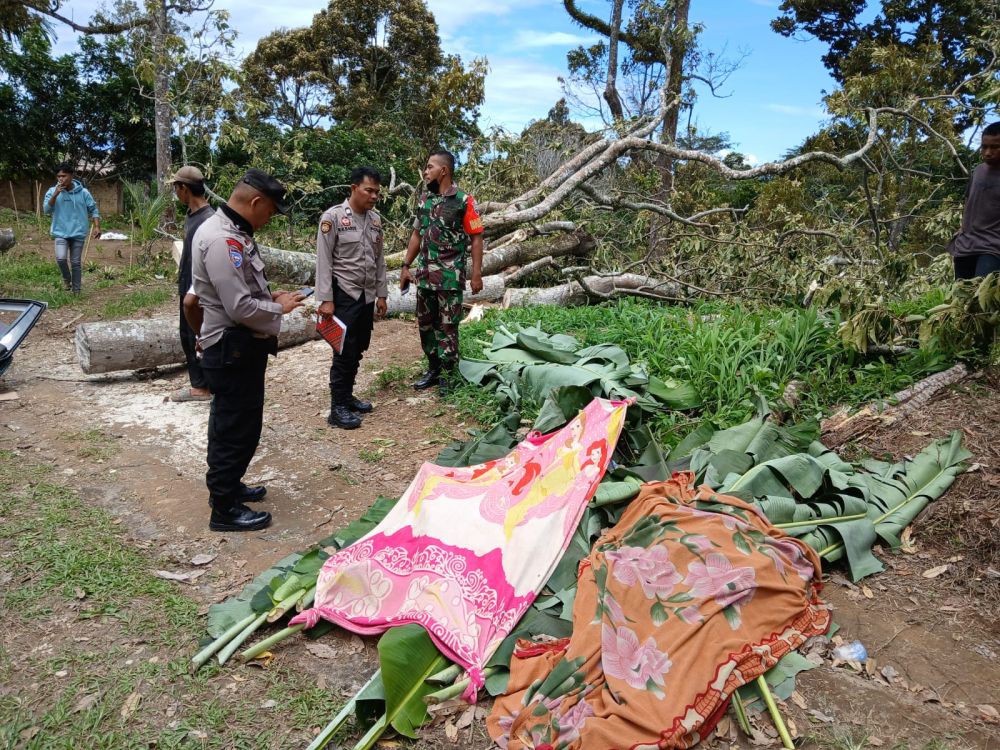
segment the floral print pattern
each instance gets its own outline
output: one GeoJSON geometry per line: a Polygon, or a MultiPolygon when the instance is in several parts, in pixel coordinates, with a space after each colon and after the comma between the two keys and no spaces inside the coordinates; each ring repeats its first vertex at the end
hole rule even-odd
{"type": "Polygon", "coordinates": [[[600,538],[580,568],[571,639],[551,644],[520,642],[515,650],[507,695],[498,699],[488,720],[489,732],[505,750],[606,750],[610,748],[690,748],[708,736],[734,689],[755,679],[808,638],[828,630],[830,611],[819,599],[819,562],[814,551],[771,526],[753,507],[736,498],[718,495],[708,488],[691,489],[691,474],[678,474],[670,481],[645,485],[614,528],[600,538]]]}

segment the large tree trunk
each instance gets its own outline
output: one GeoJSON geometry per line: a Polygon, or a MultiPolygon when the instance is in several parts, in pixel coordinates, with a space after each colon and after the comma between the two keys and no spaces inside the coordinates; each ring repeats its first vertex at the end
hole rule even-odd
{"type": "MultiPolygon", "coordinates": [[[[557,236],[544,243],[532,244],[520,243],[507,245],[495,250],[484,253],[482,271],[484,278],[499,273],[505,268],[523,265],[547,256],[556,257],[575,255],[582,256],[591,253],[597,245],[594,239],[583,231],[565,235],[557,236]]],[[[266,246],[259,246],[262,258],[266,265],[269,277],[301,285],[311,284],[314,280],[316,260],[315,253],[289,251],[266,246]]]]}
{"type": "Polygon", "coordinates": [[[626,273],[613,276],[588,276],[583,279],[585,286],[575,281],[549,288],[511,288],[506,290],[502,304],[503,308],[545,304],[549,305],[566,306],[585,304],[593,299],[597,300],[626,295],[640,296],[667,301],[684,300],[684,291],[681,285],[671,282],[665,282],[646,276],[626,273]]]}
{"type": "MultiPolygon", "coordinates": [[[[155,0],[151,8],[153,17],[150,28],[152,37],[154,65],[154,125],[156,156],[156,181],[158,194],[163,194],[167,189],[165,182],[169,175],[171,163],[171,143],[172,121],[170,102],[168,98],[170,85],[169,70],[165,63],[168,58],[167,37],[169,30],[168,12],[165,0],[155,0]]],[[[175,207],[171,199],[164,209],[162,221],[164,226],[172,228],[175,224],[175,207]]]]}
{"type": "MultiPolygon", "coordinates": [[[[184,362],[185,356],[180,342],[177,317],[152,319],[86,323],[77,327],[75,341],[78,361],[82,370],[88,374],[143,369],[184,362]]],[[[314,318],[310,312],[299,310],[284,316],[278,340],[279,348],[296,345],[317,337],[314,318]]]]}

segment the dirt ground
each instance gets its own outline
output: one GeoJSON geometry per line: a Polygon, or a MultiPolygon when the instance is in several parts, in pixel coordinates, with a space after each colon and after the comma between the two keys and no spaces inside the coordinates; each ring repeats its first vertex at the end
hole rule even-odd
{"type": "MultiPolygon", "coordinates": [[[[268,496],[261,506],[275,514],[272,527],[249,535],[209,533],[204,454],[208,403],[170,403],[167,394],[186,383],[186,372],[178,368],[147,374],[84,375],[77,365],[72,339],[80,310],[70,307],[47,312],[18,353],[0,388],[18,398],[0,402],[0,446],[29,462],[54,465],[57,477],[89,502],[114,514],[130,543],[173,572],[191,572],[190,559],[202,553],[217,555],[200,578],[177,586],[203,608],[237,592],[244,583],[285,555],[305,547],[359,516],[378,495],[400,495],[419,465],[467,429],[455,409],[433,396],[415,394],[406,383],[417,371],[420,351],[414,322],[394,319],[378,325],[360,373],[358,391],[372,397],[376,408],[358,431],[333,430],[326,425],[329,347],[321,340],[283,351],[268,367],[264,436],[246,480],[268,485],[268,496]]],[[[996,378],[983,376],[965,381],[938,397],[925,410],[899,423],[878,423],[844,448],[847,454],[902,457],[956,428],[963,430],[977,466],[916,521],[907,553],[877,552],[887,571],[854,585],[835,567],[824,588],[844,640],[862,640],[871,658],[865,668],[823,660],[822,666],[799,676],[796,695],[782,709],[806,747],[1000,748],[1000,595],[1000,439],[1000,389],[996,378]],[[949,568],[932,578],[924,574],[943,564],[949,568]]],[[[374,643],[333,633],[322,640],[334,648],[337,658],[317,658],[298,640],[279,648],[274,662],[344,696],[375,668],[374,643]]],[[[480,722],[451,741],[439,727],[430,730],[422,747],[490,748],[480,722]]],[[[715,747],[750,747],[724,725],[715,747]]],[[[24,690],[39,677],[15,672],[4,691],[24,690]]],[[[757,744],[775,743],[769,721],[762,719],[757,744]]],[[[4,633],[5,642],[31,638],[29,622],[22,633],[4,633]]],[[[260,679],[260,670],[233,666],[248,680],[260,679]]],[[[190,633],[191,653],[203,633],[190,633]]],[[[173,315],[172,302],[155,313],[173,315]]]]}

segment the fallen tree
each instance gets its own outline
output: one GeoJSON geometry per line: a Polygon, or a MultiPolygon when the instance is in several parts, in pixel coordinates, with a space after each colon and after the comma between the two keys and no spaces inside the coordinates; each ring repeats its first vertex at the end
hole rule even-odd
{"type": "MultiPolygon", "coordinates": [[[[525,265],[542,258],[551,257],[587,256],[596,248],[596,242],[588,233],[576,231],[569,234],[559,235],[546,242],[528,243],[521,239],[484,253],[482,273],[485,277],[498,274],[508,268],[525,265]]],[[[266,264],[269,276],[300,285],[314,283],[316,259],[315,253],[289,251],[267,246],[260,246],[261,255],[266,264]]]]}

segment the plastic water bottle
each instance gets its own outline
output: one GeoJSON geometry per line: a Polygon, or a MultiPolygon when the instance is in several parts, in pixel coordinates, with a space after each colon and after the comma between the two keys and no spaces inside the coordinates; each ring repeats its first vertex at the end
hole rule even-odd
{"type": "Polygon", "coordinates": [[[835,648],[833,652],[833,657],[838,660],[845,661],[855,661],[862,662],[866,660],[868,655],[865,646],[859,641],[854,641],[835,648]]]}

